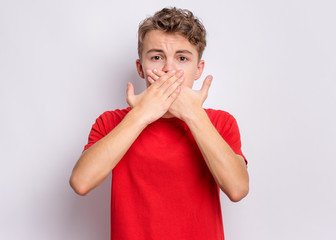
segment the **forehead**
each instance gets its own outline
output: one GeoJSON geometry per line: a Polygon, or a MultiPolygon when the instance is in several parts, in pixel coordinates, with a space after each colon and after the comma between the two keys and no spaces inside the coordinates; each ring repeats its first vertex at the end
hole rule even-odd
{"type": "Polygon", "coordinates": [[[152,30],[147,33],[144,38],[143,43],[143,54],[152,49],[160,49],[166,52],[180,50],[190,50],[188,51],[193,52],[197,53],[197,51],[196,46],[192,45],[188,40],[188,39],[178,33],[166,33],[162,31],[156,30],[152,30]]]}

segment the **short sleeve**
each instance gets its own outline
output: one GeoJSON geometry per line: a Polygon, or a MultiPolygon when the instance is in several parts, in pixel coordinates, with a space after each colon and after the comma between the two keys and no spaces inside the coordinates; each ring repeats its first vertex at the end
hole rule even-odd
{"type": "Polygon", "coordinates": [[[217,130],[222,137],[236,154],[241,155],[244,159],[247,165],[248,162],[246,158],[242,152],[241,147],[242,147],[240,133],[236,119],[229,113],[224,111],[218,110],[208,109],[207,112],[210,119],[217,130]]]}
{"type": "Polygon", "coordinates": [[[88,137],[88,142],[85,146],[83,151],[87,150],[89,148],[94,144],[105,136],[107,135],[106,130],[104,126],[104,119],[102,115],[98,117],[95,122],[92,126],[91,130],[88,137]]]}
{"type": "Polygon", "coordinates": [[[235,153],[241,155],[244,159],[247,165],[247,161],[241,149],[241,140],[240,133],[236,119],[231,115],[230,124],[230,125],[229,129],[225,132],[223,136],[222,136],[224,139],[230,146],[235,153]]]}
{"type": "Polygon", "coordinates": [[[119,110],[119,109],[112,111],[107,111],[100,115],[92,126],[91,130],[88,137],[88,142],[84,147],[83,151],[87,150],[89,148],[97,142],[104,137],[118,125],[127,114],[130,110],[130,108],[126,108],[128,109],[119,110]]]}

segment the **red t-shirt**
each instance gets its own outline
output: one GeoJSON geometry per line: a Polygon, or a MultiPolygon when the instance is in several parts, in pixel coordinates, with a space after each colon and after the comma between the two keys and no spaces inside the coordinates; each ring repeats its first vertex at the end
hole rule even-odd
{"type": "MultiPolygon", "coordinates": [[[[220,190],[212,176],[193,137],[187,125],[178,118],[161,118],[145,128],[112,171],[111,208],[111,240],[161,240],[170,239],[215,240],[224,240],[224,235],[220,201],[220,190]]],[[[236,121],[233,116],[224,111],[209,109],[205,109],[210,119],[220,134],[236,154],[242,155],[239,130],[236,121]]],[[[122,110],[108,111],[102,114],[96,121],[91,130],[88,143],[83,150],[87,149],[111,131],[125,116],[131,109],[127,108],[122,110]]]]}

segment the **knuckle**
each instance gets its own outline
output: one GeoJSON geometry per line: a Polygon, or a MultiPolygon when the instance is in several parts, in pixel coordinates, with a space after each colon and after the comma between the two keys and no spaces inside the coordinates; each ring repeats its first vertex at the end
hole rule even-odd
{"type": "Polygon", "coordinates": [[[157,98],[161,95],[159,91],[153,91],[152,94],[154,97],[155,98],[157,98]]]}

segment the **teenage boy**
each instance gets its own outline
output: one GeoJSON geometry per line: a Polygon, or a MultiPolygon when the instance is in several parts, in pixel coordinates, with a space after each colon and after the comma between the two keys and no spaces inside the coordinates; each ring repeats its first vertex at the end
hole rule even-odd
{"type": "Polygon", "coordinates": [[[101,183],[112,170],[111,209],[111,239],[194,239],[224,239],[220,200],[220,188],[234,203],[247,195],[249,187],[249,179],[245,159],[241,151],[240,133],[234,117],[225,111],[202,108],[212,81],[212,76],[206,76],[200,91],[192,90],[193,82],[200,78],[204,68],[204,62],[201,58],[206,44],[206,30],[200,22],[190,11],[173,8],[165,8],[142,22],[139,27],[138,36],[138,49],[139,59],[135,62],[140,77],[146,80],[147,89],[138,95],[134,95],[133,84],[127,83],[127,101],[130,107],[125,109],[104,112],[96,121],[91,130],[88,143],[73,170],[70,183],[77,194],[84,195],[101,183]]]}

